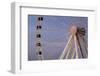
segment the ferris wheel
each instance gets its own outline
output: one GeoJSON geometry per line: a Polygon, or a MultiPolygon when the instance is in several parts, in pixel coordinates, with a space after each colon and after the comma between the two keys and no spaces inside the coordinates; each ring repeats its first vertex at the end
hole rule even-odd
{"type": "MultiPolygon", "coordinates": [[[[72,25],[69,31],[70,33],[70,35],[67,42],[66,41],[66,45],[60,56],[59,55],[58,59],[72,59],[87,58],[88,57],[88,53],[87,49],[88,47],[87,46],[87,42],[85,38],[86,33],[86,29],[84,27],[80,27],[73,25],[72,25]]],[[[44,60],[43,52],[42,48],[41,33],[42,26],[43,18],[42,16],[37,16],[36,19],[36,43],[35,41],[36,45],[36,53],[38,60],[44,60]]]]}
{"type": "Polygon", "coordinates": [[[84,27],[80,27],[73,25],[70,29],[70,36],[64,49],[60,57],[58,58],[63,59],[73,59],[86,58],[88,57],[87,46],[87,44],[85,39],[86,31],[84,27]]]}

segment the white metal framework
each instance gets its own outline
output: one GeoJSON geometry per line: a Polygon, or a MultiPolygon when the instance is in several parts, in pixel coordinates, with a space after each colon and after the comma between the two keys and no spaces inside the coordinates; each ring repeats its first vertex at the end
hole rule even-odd
{"type": "Polygon", "coordinates": [[[85,28],[81,27],[72,26],[70,30],[70,34],[71,34],[65,47],[60,57],[58,58],[63,59],[72,59],[77,58],[75,59],[82,58],[87,58],[88,55],[86,42],[84,38],[86,30],[85,32],[85,28]]]}

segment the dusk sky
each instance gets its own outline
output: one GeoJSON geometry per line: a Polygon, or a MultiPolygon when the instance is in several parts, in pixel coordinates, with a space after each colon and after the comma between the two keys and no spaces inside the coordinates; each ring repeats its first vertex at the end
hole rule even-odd
{"type": "MultiPolygon", "coordinates": [[[[88,25],[87,27],[88,23],[88,18],[86,17],[75,17],[71,16],[73,17],[69,16],[42,16],[43,18],[41,33],[43,35],[41,36],[42,44],[43,52],[44,60],[54,59],[58,59],[59,55],[60,56],[64,49],[66,44],[67,44],[67,42],[69,35],[69,29],[73,23],[74,24],[77,26],[82,26],[86,28],[87,31],[88,25]]],[[[35,35],[36,23],[36,16],[34,15],[28,15],[28,60],[37,60],[36,52],[35,47],[35,39],[36,33],[35,35]]]]}

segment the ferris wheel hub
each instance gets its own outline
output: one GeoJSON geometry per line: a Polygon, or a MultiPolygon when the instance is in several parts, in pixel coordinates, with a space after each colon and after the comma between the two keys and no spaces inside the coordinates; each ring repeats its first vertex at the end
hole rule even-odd
{"type": "Polygon", "coordinates": [[[70,29],[70,33],[72,34],[76,34],[77,32],[77,26],[73,25],[70,29]]]}

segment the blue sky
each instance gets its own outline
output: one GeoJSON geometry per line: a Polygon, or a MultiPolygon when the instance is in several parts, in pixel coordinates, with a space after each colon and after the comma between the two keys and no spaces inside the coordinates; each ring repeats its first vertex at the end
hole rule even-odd
{"type": "MultiPolygon", "coordinates": [[[[71,26],[71,24],[75,24],[77,26],[82,26],[86,28],[87,31],[88,25],[87,27],[88,23],[88,18],[86,17],[81,17],[65,16],[41,16],[43,17],[42,28],[41,32],[42,36],[41,38],[42,42],[43,54],[45,60],[54,59],[58,59],[58,58],[62,52],[65,46],[69,36],[69,29],[71,26]]],[[[37,60],[36,52],[35,47],[35,37],[36,21],[36,16],[34,15],[28,15],[28,60],[37,60]]]]}

